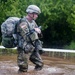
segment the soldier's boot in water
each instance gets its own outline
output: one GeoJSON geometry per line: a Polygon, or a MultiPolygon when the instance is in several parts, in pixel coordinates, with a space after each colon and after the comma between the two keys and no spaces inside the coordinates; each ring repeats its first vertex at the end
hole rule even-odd
{"type": "Polygon", "coordinates": [[[37,71],[42,70],[43,66],[42,64],[42,66],[36,65],[34,69],[35,70],[37,71]]]}
{"type": "Polygon", "coordinates": [[[27,72],[28,68],[26,68],[21,65],[20,64],[18,72],[20,73],[23,72],[27,72]]]}

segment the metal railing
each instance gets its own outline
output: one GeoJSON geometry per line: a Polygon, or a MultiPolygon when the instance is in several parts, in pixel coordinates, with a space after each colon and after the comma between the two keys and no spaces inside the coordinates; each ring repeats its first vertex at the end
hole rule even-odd
{"type": "MultiPolygon", "coordinates": [[[[63,49],[55,49],[47,48],[43,48],[44,51],[49,52],[60,52],[71,53],[75,53],[75,50],[63,49]]],[[[5,47],[4,46],[0,46],[1,49],[5,49],[5,47]]],[[[17,49],[17,47],[13,48],[11,49],[17,49]]]]}

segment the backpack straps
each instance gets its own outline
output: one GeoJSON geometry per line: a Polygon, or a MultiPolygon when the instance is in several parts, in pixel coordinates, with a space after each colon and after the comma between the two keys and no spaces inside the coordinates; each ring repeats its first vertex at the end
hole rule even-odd
{"type": "Polygon", "coordinates": [[[35,47],[36,46],[32,43],[34,42],[32,41],[30,36],[33,32],[34,31],[36,30],[31,31],[33,30],[30,30],[30,27],[28,21],[26,20],[27,25],[28,23],[29,33],[26,34],[29,39],[31,44],[35,47]]]}

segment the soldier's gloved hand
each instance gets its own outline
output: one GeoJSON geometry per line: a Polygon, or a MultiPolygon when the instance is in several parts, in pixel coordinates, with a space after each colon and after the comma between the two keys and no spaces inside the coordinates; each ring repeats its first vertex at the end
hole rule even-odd
{"type": "Polygon", "coordinates": [[[34,28],[37,33],[40,34],[41,34],[41,30],[38,28],[34,28]]]}

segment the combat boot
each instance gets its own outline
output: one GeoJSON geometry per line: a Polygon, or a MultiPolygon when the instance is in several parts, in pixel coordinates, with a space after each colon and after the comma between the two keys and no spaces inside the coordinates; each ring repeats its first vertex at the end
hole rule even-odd
{"type": "Polygon", "coordinates": [[[34,69],[37,71],[42,70],[43,66],[36,65],[34,69]]]}
{"type": "Polygon", "coordinates": [[[20,73],[21,72],[27,72],[28,69],[24,67],[21,65],[20,64],[18,72],[20,73]]]}
{"type": "Polygon", "coordinates": [[[19,69],[18,71],[19,73],[23,72],[27,72],[27,69],[19,69]]]}

